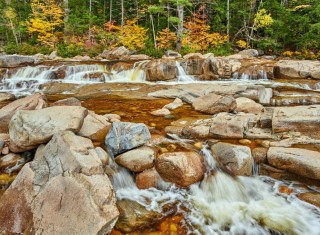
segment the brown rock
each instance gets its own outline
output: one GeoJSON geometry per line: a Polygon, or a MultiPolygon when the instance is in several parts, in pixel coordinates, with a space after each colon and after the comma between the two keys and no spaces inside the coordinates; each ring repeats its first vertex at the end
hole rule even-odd
{"type": "Polygon", "coordinates": [[[252,150],[252,155],[254,159],[255,163],[259,164],[262,163],[267,163],[267,155],[268,149],[266,148],[261,147],[257,147],[252,150]]]}
{"type": "Polygon", "coordinates": [[[44,108],[47,106],[46,101],[46,97],[42,94],[37,93],[33,95],[29,96],[16,100],[4,107],[0,109],[0,132],[8,132],[8,128],[11,117],[14,115],[17,110],[35,110],[44,108]]]}
{"type": "Polygon", "coordinates": [[[251,176],[252,172],[253,161],[250,148],[246,146],[233,145],[233,144],[219,142],[219,143],[215,144],[211,147],[211,151],[214,157],[216,157],[220,163],[231,171],[236,175],[247,176],[251,176]]]}
{"type": "Polygon", "coordinates": [[[157,116],[165,116],[171,114],[171,113],[168,109],[164,108],[151,112],[152,115],[157,116]]]}
{"type": "Polygon", "coordinates": [[[285,107],[279,107],[274,109],[272,124],[272,129],[274,133],[287,132],[291,131],[300,132],[307,136],[315,137],[316,138],[320,138],[320,131],[315,131],[319,129],[320,119],[320,105],[313,105],[309,106],[305,106],[285,107]]]}
{"type": "Polygon", "coordinates": [[[7,93],[0,93],[0,102],[7,101],[11,101],[15,99],[15,96],[13,94],[7,93]]]}
{"type": "Polygon", "coordinates": [[[27,110],[20,110],[15,113],[11,120],[9,125],[10,143],[10,150],[13,152],[23,152],[23,151],[35,148],[37,145],[48,142],[55,133],[62,130],[69,130],[74,132],[78,132],[82,126],[84,118],[87,114],[87,109],[77,106],[55,106],[44,109],[31,111],[27,110]]]}
{"type": "Polygon", "coordinates": [[[129,151],[117,156],[115,160],[118,164],[134,172],[141,172],[154,166],[154,149],[150,147],[144,146],[133,150],[129,151]]]}
{"type": "Polygon", "coordinates": [[[263,113],[264,107],[260,104],[259,104],[252,100],[248,98],[242,97],[236,99],[237,106],[236,111],[239,112],[251,113],[256,114],[260,114],[262,111],[263,113]]]}
{"type": "Polygon", "coordinates": [[[209,114],[214,114],[222,112],[231,112],[235,110],[237,106],[236,105],[236,100],[229,96],[222,96],[215,94],[211,94],[205,95],[195,99],[192,105],[195,110],[209,114]]]}
{"type": "Polygon", "coordinates": [[[136,175],[136,184],[139,189],[146,189],[154,187],[156,187],[160,178],[160,176],[156,170],[154,169],[156,168],[153,168],[145,170],[144,171],[136,175]]]}
{"type": "Polygon", "coordinates": [[[320,193],[314,192],[309,192],[305,193],[299,194],[299,199],[305,201],[318,207],[320,207],[320,193]]]}
{"type": "Polygon", "coordinates": [[[93,141],[102,142],[104,141],[106,136],[110,129],[112,124],[108,121],[108,119],[103,116],[95,114],[95,113],[91,111],[90,110],[88,114],[84,119],[83,124],[78,134],[81,136],[86,137],[92,140],[93,141]]]}
{"type": "Polygon", "coordinates": [[[240,113],[236,114],[224,113],[220,113],[218,114],[212,118],[212,123],[210,129],[210,135],[217,138],[244,138],[245,133],[250,127],[255,125],[257,121],[257,117],[253,114],[240,113]]]}
{"type": "Polygon", "coordinates": [[[110,155],[100,147],[96,147],[95,150],[98,156],[101,161],[103,166],[107,165],[109,163],[110,159],[110,155]]]}
{"type": "Polygon", "coordinates": [[[146,76],[146,80],[149,81],[162,81],[171,80],[177,77],[177,72],[176,63],[174,60],[158,59],[156,60],[152,60],[145,65],[146,76]]]}
{"type": "Polygon", "coordinates": [[[63,99],[55,102],[50,106],[81,106],[81,101],[76,98],[72,97],[66,99],[63,99]]]}
{"type": "Polygon", "coordinates": [[[277,168],[281,169],[306,177],[319,180],[320,178],[320,154],[319,152],[302,149],[296,148],[270,147],[267,155],[268,163],[273,166],[277,168]]]}
{"type": "Polygon", "coordinates": [[[167,181],[175,183],[182,187],[187,187],[194,183],[198,182],[203,178],[204,174],[204,170],[203,161],[200,155],[192,152],[175,152],[171,153],[166,153],[162,154],[156,158],[156,162],[155,163],[156,169],[162,178],[167,181]]]}

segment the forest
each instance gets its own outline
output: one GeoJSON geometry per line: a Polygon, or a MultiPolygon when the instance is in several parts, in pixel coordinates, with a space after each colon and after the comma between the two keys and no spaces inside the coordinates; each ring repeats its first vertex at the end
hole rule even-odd
{"type": "Polygon", "coordinates": [[[320,0],[130,0],[0,0],[0,48],[9,54],[34,54],[39,53],[48,54],[56,50],[60,56],[69,57],[80,55],[96,56],[104,50],[120,46],[124,46],[132,50],[155,57],[159,57],[168,49],[177,50],[182,54],[197,52],[207,53],[212,52],[216,55],[227,55],[235,51],[250,48],[260,49],[264,54],[280,55],[297,58],[320,59],[320,0]]]}

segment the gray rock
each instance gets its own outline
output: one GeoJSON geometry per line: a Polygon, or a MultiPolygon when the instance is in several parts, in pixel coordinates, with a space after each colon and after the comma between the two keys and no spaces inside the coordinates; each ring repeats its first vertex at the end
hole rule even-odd
{"type": "Polygon", "coordinates": [[[148,129],[145,124],[141,124],[126,122],[114,122],[111,129],[106,137],[105,142],[108,151],[111,156],[115,156],[119,154],[134,148],[141,146],[147,142],[151,137],[150,133],[148,129]]]}
{"type": "Polygon", "coordinates": [[[23,65],[32,64],[36,61],[35,60],[34,58],[30,56],[12,55],[3,55],[5,56],[0,56],[0,67],[15,67],[23,65]]]}
{"type": "Polygon", "coordinates": [[[238,53],[239,54],[244,56],[255,57],[259,56],[259,54],[258,50],[254,49],[245,49],[247,50],[243,50],[238,53]]]}

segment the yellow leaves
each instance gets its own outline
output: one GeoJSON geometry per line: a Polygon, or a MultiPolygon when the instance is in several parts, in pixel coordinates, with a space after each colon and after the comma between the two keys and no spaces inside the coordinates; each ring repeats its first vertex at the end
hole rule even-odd
{"type": "Polygon", "coordinates": [[[160,48],[166,49],[169,48],[173,48],[175,44],[176,40],[176,36],[174,32],[171,32],[169,28],[166,28],[159,32],[158,31],[158,36],[156,37],[157,45],[160,48]]]}
{"type": "Polygon", "coordinates": [[[254,21],[255,29],[263,28],[267,28],[268,27],[273,23],[273,18],[272,20],[271,14],[267,14],[267,13],[266,9],[260,9],[256,14],[254,21]]]}
{"type": "Polygon", "coordinates": [[[193,18],[192,21],[190,21],[185,23],[185,27],[189,30],[189,33],[184,37],[188,38],[183,41],[183,46],[189,47],[190,48],[196,51],[203,51],[207,50],[210,46],[215,47],[226,42],[228,38],[227,36],[224,36],[218,33],[210,33],[210,26],[206,24],[206,21],[197,18],[193,18]]]}
{"type": "Polygon", "coordinates": [[[27,27],[29,34],[37,34],[37,39],[41,44],[46,45],[52,47],[57,43],[58,39],[55,33],[60,25],[63,23],[63,17],[64,13],[62,8],[53,0],[46,0],[48,1],[40,0],[32,0],[31,4],[32,12],[32,17],[27,23],[27,27]]]}
{"type": "Polygon", "coordinates": [[[146,29],[137,25],[137,19],[133,19],[131,20],[127,20],[125,25],[119,30],[118,38],[121,44],[131,50],[140,49],[144,47],[145,43],[148,38],[147,33],[148,29],[146,29]]]}
{"type": "Polygon", "coordinates": [[[236,43],[238,47],[242,48],[242,49],[246,48],[250,48],[250,46],[248,46],[246,41],[242,40],[238,40],[236,43]]]}
{"type": "Polygon", "coordinates": [[[11,7],[6,7],[8,8],[4,9],[3,14],[4,12],[4,17],[9,19],[12,20],[16,18],[16,14],[14,9],[11,7]]]}

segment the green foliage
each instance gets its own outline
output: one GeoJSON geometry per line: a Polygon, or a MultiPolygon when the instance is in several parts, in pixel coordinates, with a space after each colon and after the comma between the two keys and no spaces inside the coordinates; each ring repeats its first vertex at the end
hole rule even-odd
{"type": "Polygon", "coordinates": [[[226,43],[224,44],[218,45],[217,47],[211,50],[208,50],[207,53],[211,52],[214,53],[215,56],[227,56],[232,54],[233,52],[233,51],[232,47],[230,43],[226,43]]]}
{"type": "Polygon", "coordinates": [[[14,54],[29,55],[33,55],[38,53],[45,54],[50,54],[53,50],[47,47],[41,46],[36,45],[36,46],[31,45],[27,43],[23,43],[23,44],[17,46],[16,44],[8,44],[5,48],[4,46],[4,51],[8,54],[14,54]]]}
{"type": "Polygon", "coordinates": [[[84,55],[84,48],[81,46],[73,43],[69,44],[64,44],[58,44],[57,47],[57,51],[59,56],[64,57],[73,57],[77,55],[84,55]]]}

